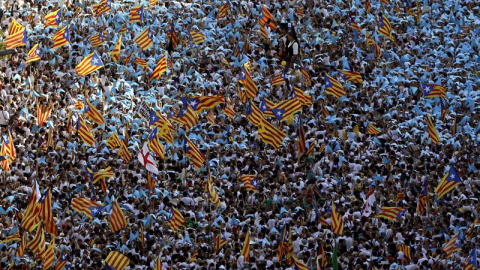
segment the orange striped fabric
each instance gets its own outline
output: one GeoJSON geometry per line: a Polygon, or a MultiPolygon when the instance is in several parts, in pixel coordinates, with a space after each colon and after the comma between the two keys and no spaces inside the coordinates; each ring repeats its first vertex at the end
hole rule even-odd
{"type": "Polygon", "coordinates": [[[106,266],[107,264],[107,269],[121,270],[125,269],[130,263],[130,259],[124,255],[117,251],[111,251],[107,257],[105,261],[106,266]]]}
{"type": "Polygon", "coordinates": [[[331,226],[333,232],[339,235],[343,235],[344,224],[343,219],[341,215],[337,210],[335,205],[333,201],[332,204],[331,214],[332,220],[331,226]]]}
{"type": "Polygon", "coordinates": [[[428,133],[431,140],[432,144],[437,144],[439,141],[440,143],[440,137],[431,118],[429,114],[426,114],[426,120],[428,128],[428,133]]]}
{"type": "Polygon", "coordinates": [[[166,56],[165,52],[164,54],[153,71],[150,77],[150,81],[152,81],[154,79],[160,79],[161,75],[167,71],[166,56]]]}
{"type": "Polygon", "coordinates": [[[120,35],[118,40],[117,41],[115,46],[111,52],[109,52],[109,54],[114,62],[118,62],[120,58],[121,47],[122,41],[122,36],[120,35]]]}
{"type": "Polygon", "coordinates": [[[52,108],[46,105],[42,105],[38,104],[37,107],[37,126],[41,126],[47,121],[51,114],[52,108]]]}
{"type": "Polygon", "coordinates": [[[278,149],[286,136],[286,134],[282,131],[277,128],[263,118],[259,123],[258,126],[258,135],[263,142],[271,145],[276,149],[278,149]]]}
{"type": "Polygon", "coordinates": [[[152,46],[153,45],[152,34],[153,34],[150,29],[150,27],[148,27],[137,36],[134,40],[135,43],[139,45],[142,50],[146,50],[152,46]]]}
{"type": "Polygon", "coordinates": [[[44,231],[42,226],[39,226],[36,233],[34,237],[28,244],[28,248],[37,256],[41,256],[45,250],[45,240],[44,231]]]}
{"type": "Polygon", "coordinates": [[[172,207],[172,210],[170,212],[170,216],[168,220],[168,223],[171,229],[175,232],[177,232],[180,226],[186,221],[185,219],[178,209],[172,207]]]}
{"type": "Polygon", "coordinates": [[[127,226],[127,221],[117,201],[114,201],[112,208],[110,217],[109,221],[110,227],[114,233],[122,229],[127,226]]]}

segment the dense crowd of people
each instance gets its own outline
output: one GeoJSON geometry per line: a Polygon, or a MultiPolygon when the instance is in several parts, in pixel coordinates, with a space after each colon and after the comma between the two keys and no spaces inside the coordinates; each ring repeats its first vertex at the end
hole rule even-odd
{"type": "Polygon", "coordinates": [[[112,9],[98,16],[96,6],[107,1],[23,1],[3,1],[0,26],[5,41],[13,20],[26,27],[27,44],[0,58],[0,122],[2,138],[0,241],[18,233],[21,238],[0,243],[0,269],[45,269],[47,249],[53,245],[53,269],[64,259],[70,269],[104,269],[109,253],[117,251],[129,259],[125,269],[158,269],[157,261],[166,269],[303,269],[303,265],[310,269],[474,269],[477,265],[477,239],[480,155],[479,62],[480,6],[473,0],[374,1],[305,0],[301,1],[108,1],[112,9]],[[155,112],[171,126],[172,144],[161,137],[164,159],[153,153],[159,174],[152,174],[137,157],[152,131],[150,112],[155,112]],[[200,120],[191,128],[177,119],[187,106],[183,99],[211,96],[223,97],[223,102],[196,113],[200,120]],[[33,199],[43,206],[48,190],[51,194],[51,211],[58,235],[50,234],[45,214],[31,231],[24,226],[33,199]],[[286,134],[278,148],[264,141],[264,127],[252,120],[252,106],[261,109],[262,119],[286,134]],[[310,99],[287,118],[276,119],[271,106],[301,96],[310,99]],[[81,77],[76,68],[84,58],[95,51],[104,65],[96,71],[81,77]],[[71,207],[76,197],[107,206],[91,218],[71,207]],[[441,197],[437,188],[444,177],[457,173],[461,182],[441,197]],[[117,201],[128,224],[117,231],[112,230],[111,220],[117,201]],[[52,36],[68,24],[69,43],[54,50],[52,36]],[[144,50],[134,39],[149,26],[153,45],[144,50]],[[196,147],[206,159],[197,169],[185,144],[196,147]],[[90,104],[106,119],[101,125],[83,115],[90,104]],[[114,132],[134,158],[126,159],[121,149],[108,145],[114,132]],[[90,147],[80,135],[77,121],[91,130],[95,141],[90,147]],[[61,8],[58,27],[45,26],[45,16],[61,8]],[[444,97],[429,97],[424,85],[442,86],[444,97]],[[159,62],[166,55],[166,71],[158,79],[150,80],[159,62]],[[112,168],[113,174],[93,183],[90,173],[112,168]],[[141,21],[130,23],[133,6],[144,5],[141,21]],[[174,208],[185,218],[178,229],[170,224],[174,208]],[[38,43],[40,60],[27,63],[28,53],[38,43]],[[259,90],[248,99],[249,83],[244,80],[247,72],[259,90]],[[337,97],[327,90],[338,81],[346,93],[337,97]],[[397,207],[396,218],[388,219],[381,215],[385,207],[397,207]],[[120,60],[115,61],[110,54],[121,36],[120,60]],[[361,77],[351,81],[338,70],[358,72],[361,77]],[[101,45],[93,47],[90,37],[103,32],[101,45]],[[33,249],[41,229],[45,230],[40,251],[33,249]],[[247,174],[255,177],[250,188],[240,179],[247,174]],[[333,212],[340,214],[344,230],[339,232],[333,212]],[[51,112],[42,124],[38,119],[46,111],[37,108],[48,108],[51,112]],[[380,33],[391,24],[391,38],[380,33]],[[199,43],[192,39],[192,31],[203,37],[199,43]],[[23,241],[27,242],[25,253],[18,256],[23,241]],[[15,150],[15,159],[7,150],[11,144],[15,150]]]}

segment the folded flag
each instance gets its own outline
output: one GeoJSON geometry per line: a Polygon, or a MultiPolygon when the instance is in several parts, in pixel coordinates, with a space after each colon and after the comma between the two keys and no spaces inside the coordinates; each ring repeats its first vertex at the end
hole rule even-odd
{"type": "Polygon", "coordinates": [[[219,195],[218,194],[215,189],[213,184],[213,180],[210,173],[209,174],[208,179],[205,185],[205,192],[207,195],[209,199],[212,204],[219,205],[220,203],[219,195]]]}
{"type": "Polygon", "coordinates": [[[107,140],[106,144],[108,145],[110,149],[114,149],[121,146],[121,142],[116,132],[113,132],[107,140]]]}
{"type": "Polygon", "coordinates": [[[9,243],[13,241],[22,241],[21,236],[19,231],[17,231],[17,232],[11,235],[10,235],[4,239],[5,240],[0,241],[0,244],[5,244],[9,243]]]}
{"type": "Polygon", "coordinates": [[[429,114],[426,114],[426,120],[428,128],[428,133],[431,140],[432,144],[437,144],[439,141],[440,143],[440,137],[431,118],[429,114]]]}
{"type": "Polygon", "coordinates": [[[198,124],[199,120],[198,115],[194,110],[189,104],[185,104],[182,109],[178,112],[177,119],[178,122],[184,125],[187,130],[192,128],[198,124]]]}
{"type": "Polygon", "coordinates": [[[241,252],[241,256],[245,257],[244,258],[244,263],[247,263],[249,261],[250,245],[250,238],[249,231],[247,231],[247,233],[245,237],[244,243],[241,252]]]}
{"type": "Polygon", "coordinates": [[[49,268],[53,265],[53,263],[55,256],[55,237],[53,237],[53,238],[50,242],[47,249],[46,250],[42,255],[43,256],[42,263],[42,268],[45,270],[49,268]]]}
{"type": "Polygon", "coordinates": [[[89,74],[103,67],[103,63],[97,53],[98,52],[93,52],[83,59],[76,67],[76,71],[78,76],[84,76],[89,74]]]}
{"type": "Polygon", "coordinates": [[[132,159],[133,157],[131,153],[129,151],[126,144],[122,141],[120,143],[120,148],[118,152],[118,153],[125,163],[129,163],[132,159]]]}
{"type": "Polygon", "coordinates": [[[11,23],[8,31],[9,35],[11,35],[19,32],[25,30],[25,27],[23,26],[14,19],[12,17],[12,23],[11,23]]]}
{"type": "Polygon", "coordinates": [[[97,172],[94,172],[92,178],[93,176],[93,183],[97,183],[99,181],[103,179],[107,179],[115,177],[114,176],[113,168],[109,167],[105,169],[97,172]]]}
{"type": "Polygon", "coordinates": [[[41,256],[43,253],[45,249],[45,238],[44,231],[42,226],[38,226],[37,232],[36,233],[34,237],[27,245],[30,250],[37,256],[41,256]]]}

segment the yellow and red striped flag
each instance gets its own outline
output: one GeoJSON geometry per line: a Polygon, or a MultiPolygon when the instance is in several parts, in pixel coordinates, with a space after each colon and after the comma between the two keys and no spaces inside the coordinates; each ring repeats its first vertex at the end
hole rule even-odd
{"type": "Polygon", "coordinates": [[[14,20],[12,18],[12,23],[10,27],[9,35],[4,40],[5,45],[6,43],[6,49],[13,49],[20,46],[26,46],[27,39],[26,30],[23,26],[14,20]]]}
{"type": "Polygon", "coordinates": [[[235,112],[233,107],[229,101],[226,101],[225,104],[224,111],[225,115],[226,115],[231,119],[233,119],[235,116],[235,112]]]}
{"type": "Polygon", "coordinates": [[[14,19],[12,17],[12,21],[11,23],[8,31],[9,35],[11,35],[19,32],[25,30],[25,27],[23,26],[14,19]]]}
{"type": "Polygon", "coordinates": [[[439,141],[440,143],[440,137],[431,118],[429,114],[426,114],[426,120],[428,129],[428,133],[431,140],[432,144],[437,144],[439,141]]]}
{"type": "Polygon", "coordinates": [[[274,86],[279,85],[284,83],[286,82],[284,77],[283,76],[283,72],[277,72],[279,73],[275,74],[273,78],[271,83],[273,87],[274,86]]]}
{"type": "Polygon", "coordinates": [[[250,256],[249,258],[250,248],[250,238],[249,231],[247,231],[247,233],[245,237],[245,239],[241,252],[241,256],[245,257],[244,258],[244,264],[248,263],[250,256]]]}
{"type": "Polygon", "coordinates": [[[177,116],[177,121],[182,124],[184,125],[184,126],[187,130],[192,128],[198,124],[199,123],[199,119],[198,115],[191,106],[187,103],[179,112],[177,116]]]}
{"type": "Polygon", "coordinates": [[[325,89],[326,93],[334,96],[338,98],[345,96],[346,96],[346,93],[342,85],[342,84],[332,77],[330,75],[326,74],[325,77],[325,89]]]}
{"type": "Polygon", "coordinates": [[[168,221],[168,223],[171,229],[175,232],[177,232],[180,226],[186,221],[185,219],[178,209],[172,207],[168,221]]]}
{"type": "Polygon", "coordinates": [[[173,137],[171,132],[171,128],[169,126],[167,122],[166,122],[160,127],[159,132],[159,137],[163,139],[167,142],[172,145],[174,144],[173,137]]]}
{"type": "Polygon", "coordinates": [[[381,133],[381,132],[382,131],[377,128],[371,123],[369,123],[367,129],[366,134],[371,135],[377,135],[381,133]]]}
{"type": "Polygon", "coordinates": [[[356,31],[359,33],[363,32],[362,31],[358,24],[354,21],[350,22],[350,27],[351,27],[356,31]]]}
{"type": "Polygon", "coordinates": [[[377,216],[374,217],[379,217],[387,219],[392,221],[396,221],[406,212],[407,208],[403,207],[382,207],[381,210],[381,212],[375,215],[377,216]]]}
{"type": "Polygon", "coordinates": [[[147,189],[153,191],[155,191],[156,183],[156,181],[152,174],[147,170],[147,189]]]}
{"type": "Polygon", "coordinates": [[[194,144],[185,136],[184,139],[184,151],[185,155],[191,158],[194,166],[197,170],[201,168],[206,159],[206,158],[194,144]]]}
{"type": "Polygon", "coordinates": [[[367,46],[372,47],[373,47],[374,51],[374,55],[376,59],[377,58],[381,56],[381,48],[370,35],[367,34],[367,46]]]}
{"type": "Polygon", "coordinates": [[[52,203],[51,192],[49,188],[42,197],[39,202],[41,203],[40,218],[43,221],[46,232],[51,234],[51,235],[55,237],[59,234],[58,233],[53,215],[52,208],[52,203]]]}
{"type": "Polygon", "coordinates": [[[19,231],[17,231],[17,232],[11,235],[7,236],[4,240],[0,241],[0,244],[5,244],[9,243],[13,241],[22,241],[21,236],[19,231]]]}
{"type": "Polygon", "coordinates": [[[151,7],[156,5],[158,2],[158,0],[150,0],[149,3],[150,8],[151,7]]]}
{"type": "Polygon", "coordinates": [[[204,34],[203,34],[199,32],[192,31],[190,30],[189,32],[192,39],[195,44],[199,44],[203,43],[205,38],[204,34]]]}
{"type": "Polygon", "coordinates": [[[296,87],[294,87],[294,97],[295,97],[299,100],[301,104],[309,107],[313,105],[312,98],[311,96],[304,93],[300,88],[296,87]]]}
{"type": "Polygon", "coordinates": [[[263,15],[259,21],[260,24],[266,25],[270,27],[273,31],[277,31],[277,27],[274,22],[274,18],[270,12],[268,10],[265,5],[262,5],[262,11],[263,15]]]}
{"type": "Polygon", "coordinates": [[[37,107],[37,126],[42,126],[48,119],[51,114],[52,109],[51,107],[46,105],[42,105],[38,104],[37,107]]]}
{"type": "Polygon", "coordinates": [[[209,111],[206,116],[207,121],[212,125],[216,125],[215,114],[214,116],[213,110],[209,110],[209,111]]]}
{"type": "Polygon", "coordinates": [[[284,121],[298,112],[302,109],[302,103],[299,98],[293,97],[295,98],[290,98],[279,103],[274,106],[271,110],[275,117],[280,121],[284,121]]]}
{"type": "Polygon", "coordinates": [[[163,73],[165,73],[167,70],[167,66],[166,53],[164,53],[164,54],[160,59],[157,65],[153,71],[150,77],[150,81],[153,81],[151,80],[155,79],[159,80],[163,73]]]}
{"type": "Polygon", "coordinates": [[[114,149],[121,146],[121,142],[116,132],[113,132],[107,140],[106,144],[111,148],[109,149],[114,149]]]}
{"type": "Polygon", "coordinates": [[[77,132],[83,141],[83,142],[89,146],[93,146],[95,142],[95,140],[93,134],[90,129],[86,124],[83,118],[79,115],[78,117],[77,126],[77,132]]]}
{"type": "Polygon", "coordinates": [[[109,52],[109,54],[114,62],[118,62],[120,58],[121,46],[122,39],[122,35],[120,35],[115,46],[111,52],[109,52]]]}
{"type": "Polygon", "coordinates": [[[140,22],[143,20],[144,10],[143,4],[142,6],[133,6],[130,11],[129,14],[129,23],[140,22]]]}
{"type": "Polygon", "coordinates": [[[127,29],[126,25],[123,25],[120,29],[118,33],[120,35],[122,35],[127,32],[128,29],[127,29]]]}
{"type": "Polygon", "coordinates": [[[41,256],[43,253],[45,249],[45,238],[44,231],[42,226],[38,226],[37,232],[36,233],[33,239],[29,242],[28,243],[28,248],[37,256],[41,256]]]}
{"type": "Polygon", "coordinates": [[[265,119],[260,109],[250,100],[248,100],[247,105],[247,118],[253,125],[258,126],[261,121],[265,119]]]}
{"type": "Polygon", "coordinates": [[[146,50],[152,46],[153,45],[153,41],[152,36],[153,34],[150,27],[148,27],[138,35],[134,40],[135,43],[139,45],[142,50],[146,50]]]}
{"type": "Polygon", "coordinates": [[[392,32],[392,28],[390,23],[388,19],[384,14],[380,19],[379,26],[377,32],[383,35],[393,41],[394,39],[392,32]]]}
{"type": "Polygon", "coordinates": [[[340,72],[344,75],[344,78],[346,82],[352,81],[352,82],[356,83],[363,84],[363,79],[360,73],[352,71],[337,70],[340,72]]]}
{"type": "Polygon", "coordinates": [[[303,18],[304,14],[304,10],[301,6],[300,8],[298,8],[296,13],[299,18],[303,18]]]}
{"type": "Polygon", "coordinates": [[[299,144],[298,148],[299,156],[302,154],[307,152],[306,146],[305,133],[303,126],[303,122],[301,118],[300,120],[299,125],[299,138],[298,142],[299,144]]]}
{"type": "Polygon", "coordinates": [[[177,32],[175,30],[174,24],[172,20],[170,23],[170,29],[168,33],[167,32],[167,37],[170,41],[172,48],[174,49],[178,46],[179,42],[179,40],[177,32]]]}
{"type": "Polygon", "coordinates": [[[406,257],[410,260],[411,260],[411,254],[410,247],[404,244],[401,244],[397,247],[399,251],[403,252],[406,257]]]}
{"type": "Polygon", "coordinates": [[[437,195],[437,199],[438,199],[442,198],[445,194],[452,190],[456,187],[462,182],[460,177],[456,169],[452,166],[446,174],[442,179],[434,191],[437,195]]]}
{"type": "Polygon", "coordinates": [[[26,60],[27,63],[39,60],[41,59],[41,51],[39,47],[39,44],[37,44],[33,46],[28,53],[28,58],[26,60]]]}
{"type": "Polygon", "coordinates": [[[303,78],[308,86],[311,86],[313,82],[313,81],[310,75],[309,74],[308,70],[302,65],[301,68],[301,73],[303,78]]]}
{"type": "Polygon", "coordinates": [[[220,200],[218,194],[215,189],[214,187],[212,178],[210,172],[208,178],[208,179],[205,185],[205,192],[206,192],[211,203],[215,204],[216,205],[220,204],[220,200]]]}
{"type": "Polygon", "coordinates": [[[148,69],[148,62],[141,58],[135,56],[135,58],[134,63],[139,66],[143,67],[146,72],[148,69]]]}
{"type": "Polygon", "coordinates": [[[112,168],[111,167],[107,167],[107,168],[100,171],[96,172],[93,173],[93,183],[97,183],[99,181],[103,179],[113,178],[114,177],[114,173],[112,168]]]}
{"type": "Polygon", "coordinates": [[[3,160],[9,162],[7,163],[12,163],[16,158],[16,151],[14,145],[13,139],[10,130],[8,133],[8,138],[6,139],[4,139],[3,146],[4,147],[3,152],[4,156],[5,155],[9,157],[5,160],[3,160]]]}
{"type": "Polygon", "coordinates": [[[96,202],[81,198],[74,198],[71,203],[71,205],[72,209],[84,214],[89,219],[87,220],[92,220],[100,211],[105,206],[96,202]]]}
{"type": "Polygon", "coordinates": [[[69,26],[67,25],[55,33],[53,37],[52,36],[52,41],[54,41],[54,43],[52,49],[56,49],[68,44],[69,44],[70,38],[69,30],[69,26]]]}
{"type": "Polygon", "coordinates": [[[220,249],[226,244],[229,242],[223,237],[222,236],[220,231],[219,233],[215,238],[215,242],[214,253],[217,254],[220,249]]]}
{"type": "Polygon", "coordinates": [[[154,268],[154,270],[163,270],[163,267],[161,262],[159,258],[157,256],[154,268]]]}
{"type": "Polygon", "coordinates": [[[35,181],[33,188],[32,189],[32,193],[29,200],[29,204],[27,206],[21,221],[21,227],[25,229],[30,232],[40,223],[40,209],[41,205],[38,202],[40,196],[39,191],[38,185],[35,181]]]}
{"type": "Polygon", "coordinates": [[[292,256],[293,260],[293,264],[295,265],[295,269],[302,270],[309,270],[309,267],[308,269],[307,265],[297,258],[296,257],[295,255],[292,256]]]}
{"type": "Polygon", "coordinates": [[[103,45],[104,39],[104,34],[105,33],[101,32],[89,37],[89,40],[92,45],[92,47],[98,47],[102,45],[103,45]]]}
{"type": "Polygon", "coordinates": [[[100,3],[92,5],[94,14],[98,17],[107,12],[111,11],[111,5],[109,2],[109,0],[101,0],[100,3]]]}
{"type": "Polygon", "coordinates": [[[162,159],[164,159],[164,149],[161,143],[160,142],[158,133],[158,129],[156,126],[150,133],[148,137],[148,148],[153,152],[159,157],[162,159]]]}
{"type": "Polygon", "coordinates": [[[132,159],[133,157],[131,153],[130,153],[126,144],[122,141],[121,140],[120,151],[119,149],[118,153],[125,163],[129,163],[132,159]]]}
{"type": "Polygon", "coordinates": [[[224,4],[219,8],[218,17],[218,19],[224,18],[228,15],[229,11],[229,4],[228,2],[224,4]]]}
{"type": "Polygon", "coordinates": [[[15,256],[22,258],[25,253],[25,249],[27,245],[27,237],[25,236],[23,236],[21,240],[20,244],[16,251],[15,256]]]}
{"type": "Polygon", "coordinates": [[[84,76],[89,74],[103,67],[104,66],[102,61],[100,57],[98,56],[97,52],[93,52],[83,59],[76,67],[76,71],[78,76],[84,76]]]}
{"type": "Polygon", "coordinates": [[[339,235],[343,235],[344,224],[343,219],[341,215],[337,210],[335,205],[333,201],[332,204],[331,215],[332,221],[331,226],[333,232],[339,235]]]}
{"type": "Polygon", "coordinates": [[[258,192],[258,184],[257,186],[258,180],[256,175],[243,175],[239,178],[246,189],[246,190],[250,190],[256,192],[258,192]]]}
{"type": "Polygon", "coordinates": [[[53,263],[55,256],[55,250],[54,252],[55,246],[55,237],[53,237],[48,246],[48,247],[45,252],[42,256],[43,256],[42,262],[42,266],[43,270],[45,270],[49,268],[53,265],[53,263]]]}
{"type": "Polygon", "coordinates": [[[100,112],[100,111],[95,108],[93,104],[90,103],[87,97],[85,97],[84,112],[84,113],[88,120],[95,122],[97,125],[101,125],[105,122],[104,118],[100,112]]]}
{"type": "Polygon", "coordinates": [[[114,201],[111,212],[109,221],[110,227],[114,233],[122,229],[128,225],[127,221],[122,210],[121,210],[120,206],[117,201],[114,201]]]}
{"type": "Polygon", "coordinates": [[[266,41],[269,41],[269,38],[268,33],[264,25],[259,23],[259,27],[262,38],[266,41]]]}
{"type": "Polygon", "coordinates": [[[459,234],[457,233],[446,243],[443,249],[447,256],[448,257],[455,252],[461,250],[461,245],[459,242],[458,237],[459,239],[459,234]]]}
{"type": "Polygon", "coordinates": [[[249,98],[253,98],[257,95],[258,91],[258,88],[253,80],[253,79],[249,73],[248,70],[243,67],[242,68],[242,73],[239,80],[244,86],[247,99],[249,98]]]}
{"type": "Polygon", "coordinates": [[[262,118],[258,125],[258,135],[263,142],[271,145],[276,149],[278,149],[286,136],[286,134],[285,133],[274,126],[266,120],[262,118]]]}
{"type": "Polygon", "coordinates": [[[130,259],[124,255],[117,251],[111,251],[105,260],[105,264],[107,267],[107,269],[122,270],[126,268],[130,263],[130,259]]]}

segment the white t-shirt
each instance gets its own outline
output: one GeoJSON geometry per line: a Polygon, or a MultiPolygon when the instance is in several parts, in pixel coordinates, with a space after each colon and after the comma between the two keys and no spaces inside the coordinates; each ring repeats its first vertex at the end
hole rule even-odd
{"type": "Polygon", "coordinates": [[[7,125],[8,123],[8,121],[10,117],[9,113],[6,111],[0,111],[0,125],[7,125]]]}

